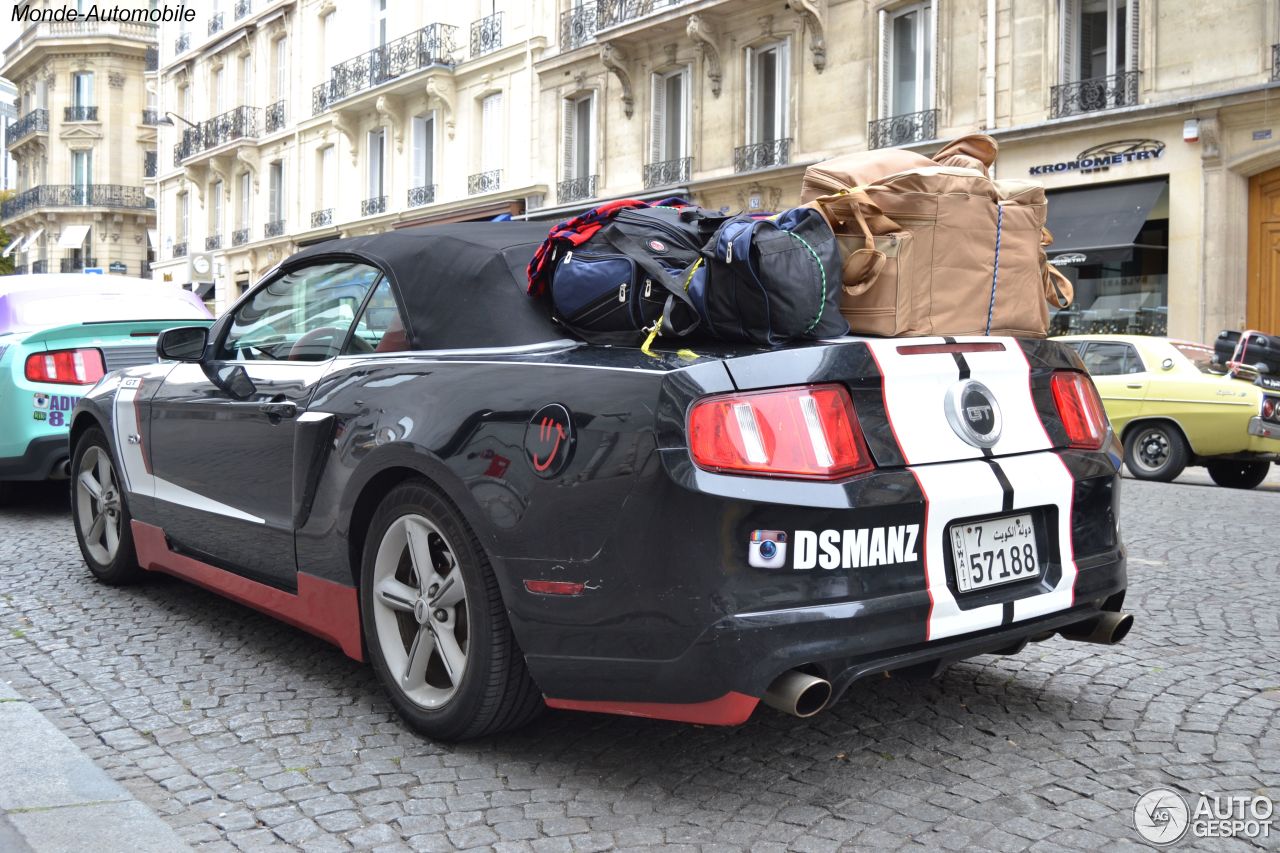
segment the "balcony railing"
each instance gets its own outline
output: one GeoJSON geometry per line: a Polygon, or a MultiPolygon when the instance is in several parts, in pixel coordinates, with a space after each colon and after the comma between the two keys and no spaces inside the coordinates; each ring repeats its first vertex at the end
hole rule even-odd
{"type": "Polygon", "coordinates": [[[266,107],[265,114],[264,129],[266,133],[272,133],[284,128],[286,121],[285,100],[280,100],[266,107]]]}
{"type": "Polygon", "coordinates": [[[667,186],[685,182],[690,179],[692,157],[684,157],[644,165],[643,170],[644,188],[649,189],[667,186]]]}
{"type": "Polygon", "coordinates": [[[1271,49],[1271,80],[1274,81],[1280,80],[1280,44],[1274,44],[1271,49]]]}
{"type": "Polygon", "coordinates": [[[664,9],[680,5],[688,0],[597,0],[597,25],[600,30],[630,22],[656,13],[664,9]]]}
{"type": "Polygon", "coordinates": [[[473,22],[471,26],[470,37],[470,57],[474,58],[489,53],[502,47],[502,12],[499,11],[473,22]]]}
{"type": "Polygon", "coordinates": [[[364,199],[361,204],[361,216],[364,217],[386,213],[387,196],[383,195],[364,199]]]}
{"type": "Polygon", "coordinates": [[[158,170],[158,152],[154,150],[149,150],[144,153],[144,159],[143,176],[150,178],[156,177],[158,170]]]}
{"type": "Polygon", "coordinates": [[[190,33],[182,33],[175,39],[175,55],[183,53],[190,49],[191,42],[190,33]]]}
{"type": "Polygon", "coordinates": [[[435,65],[456,65],[456,26],[434,23],[415,32],[338,64],[332,67],[329,79],[313,88],[312,106],[314,116],[322,113],[336,102],[406,74],[435,65]]]}
{"type": "Polygon", "coordinates": [[[208,22],[207,35],[211,36],[222,30],[224,25],[224,14],[219,12],[211,16],[208,22]]]}
{"type": "Polygon", "coordinates": [[[1139,72],[1129,71],[1110,76],[1087,79],[1051,87],[1050,118],[1056,118],[1138,104],[1139,72]]]}
{"type": "Polygon", "coordinates": [[[159,124],[160,115],[158,110],[152,109],[145,109],[142,111],[141,124],[149,126],[155,126],[159,124]]]}
{"type": "Polygon", "coordinates": [[[151,47],[146,50],[144,56],[144,71],[151,72],[158,70],[159,58],[159,52],[157,48],[151,47]]]}
{"type": "Polygon", "coordinates": [[[83,257],[77,258],[73,257],[60,259],[60,272],[67,273],[80,271],[86,268],[94,268],[98,266],[97,259],[90,257],[83,257]]]}
{"type": "Polygon", "coordinates": [[[313,211],[311,215],[311,228],[317,228],[332,225],[334,209],[331,208],[321,210],[313,211]]]}
{"type": "Polygon", "coordinates": [[[567,203],[596,197],[598,175],[590,175],[573,178],[559,182],[557,189],[557,198],[560,203],[567,203]]]}
{"type": "Polygon", "coordinates": [[[936,138],[938,110],[932,109],[868,122],[868,149],[875,149],[912,144],[936,138]]]}
{"type": "Polygon", "coordinates": [[[237,0],[234,7],[234,16],[237,21],[242,19],[250,13],[252,4],[250,0],[237,0]]]}
{"type": "Polygon", "coordinates": [[[407,206],[411,208],[434,203],[436,194],[436,184],[431,184],[412,188],[408,190],[407,197],[407,206]]]}
{"type": "Polygon", "coordinates": [[[188,244],[186,240],[182,240],[184,241],[173,244],[172,251],[172,257],[175,258],[185,257],[188,252],[188,244]]]}
{"type": "Polygon", "coordinates": [[[37,109],[30,112],[9,126],[6,133],[6,146],[12,146],[31,133],[42,132],[48,132],[48,111],[44,109],[37,109]]]}
{"type": "Polygon", "coordinates": [[[94,122],[98,121],[98,110],[97,106],[69,106],[64,108],[64,122],[94,122]]]}
{"type": "Polygon", "coordinates": [[[502,169],[496,169],[468,176],[468,194],[473,195],[494,192],[500,189],[502,173],[502,169]]]}
{"type": "Polygon", "coordinates": [[[231,243],[233,247],[243,245],[249,242],[250,232],[250,228],[244,228],[233,231],[231,243]]]}
{"type": "Polygon", "coordinates": [[[596,2],[588,2],[561,13],[560,23],[560,48],[562,52],[578,48],[592,42],[598,29],[597,6],[596,2]]]}
{"type": "Polygon", "coordinates": [[[194,127],[183,130],[181,141],[174,146],[174,162],[177,166],[184,160],[197,154],[241,138],[256,138],[259,134],[259,109],[247,106],[240,106],[198,124],[194,127]]]}
{"type": "Polygon", "coordinates": [[[270,238],[282,236],[285,229],[285,220],[282,218],[269,221],[264,225],[263,233],[265,238],[270,238]]]}
{"type": "Polygon", "coordinates": [[[789,162],[792,138],[783,138],[734,148],[734,171],[739,173],[754,171],[771,167],[785,165],[789,162]]]}
{"type": "Polygon", "coordinates": [[[31,272],[33,274],[42,274],[47,272],[48,266],[47,260],[41,259],[32,262],[30,266],[31,272]]]}
{"type": "Polygon", "coordinates": [[[207,236],[205,240],[205,251],[211,251],[220,250],[222,247],[222,239],[221,234],[216,234],[218,235],[207,236]]]}
{"type": "Polygon", "coordinates": [[[5,219],[43,208],[90,207],[106,207],[143,210],[155,208],[155,200],[147,197],[141,186],[129,186],[109,184],[92,184],[88,185],[41,185],[30,189],[5,202],[0,207],[0,217],[5,219]]]}
{"type": "Polygon", "coordinates": [[[12,271],[9,275],[24,275],[28,273],[28,268],[26,264],[15,264],[12,271]]]}

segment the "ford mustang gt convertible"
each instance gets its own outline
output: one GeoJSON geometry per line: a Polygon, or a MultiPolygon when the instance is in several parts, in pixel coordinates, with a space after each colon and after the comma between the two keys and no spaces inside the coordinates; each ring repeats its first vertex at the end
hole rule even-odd
{"type": "Polygon", "coordinates": [[[75,409],[71,433],[74,524],[88,569],[104,583],[125,583],[155,570],[177,575],[327,639],[373,667],[403,718],[429,737],[458,740],[516,727],[546,706],[712,724],[741,724],[761,701],[801,717],[820,711],[864,675],[903,669],[918,673],[981,654],[1010,654],[1055,636],[1111,644],[1127,633],[1125,555],[1117,527],[1119,449],[1091,381],[1074,351],[1051,341],[998,338],[837,339],[775,350],[683,340],[673,352],[587,345],[570,339],[524,291],[524,270],[546,227],[519,223],[438,226],[339,240],[307,248],[272,271],[211,327],[167,328],[156,343],[164,362],[108,374],[75,409]]]}

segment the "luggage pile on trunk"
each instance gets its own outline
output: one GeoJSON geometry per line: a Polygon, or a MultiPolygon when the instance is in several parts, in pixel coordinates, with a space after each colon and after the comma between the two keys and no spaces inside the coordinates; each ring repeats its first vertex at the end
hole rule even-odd
{"type": "Polygon", "coordinates": [[[808,168],[803,178],[801,206],[770,217],[722,216],[675,199],[653,204],[632,199],[609,203],[555,226],[528,267],[529,294],[550,297],[556,321],[590,342],[648,346],[656,337],[712,339],[777,346],[794,341],[837,337],[848,332],[875,336],[994,335],[1046,337],[1050,304],[1064,309],[1073,298],[1071,283],[1047,262],[1046,196],[1037,183],[989,178],[998,147],[988,135],[972,135],[950,143],[931,158],[896,148],[847,155],[808,168]]]}

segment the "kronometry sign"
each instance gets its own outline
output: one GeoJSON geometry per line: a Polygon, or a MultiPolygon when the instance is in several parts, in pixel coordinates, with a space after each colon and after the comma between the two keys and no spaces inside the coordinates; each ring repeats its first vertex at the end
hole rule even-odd
{"type": "Polygon", "coordinates": [[[1114,165],[1120,165],[1135,161],[1155,160],[1161,157],[1166,147],[1164,143],[1154,139],[1129,139],[1104,143],[1082,151],[1074,160],[1034,166],[1029,169],[1029,173],[1034,176],[1073,171],[1089,172],[1105,170],[1114,165]]]}

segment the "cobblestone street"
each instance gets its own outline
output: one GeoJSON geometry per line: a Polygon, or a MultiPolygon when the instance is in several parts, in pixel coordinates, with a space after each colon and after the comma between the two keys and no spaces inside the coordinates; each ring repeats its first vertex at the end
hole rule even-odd
{"type": "MultiPolygon", "coordinates": [[[[80,560],[61,490],[44,488],[31,506],[0,510],[0,678],[32,702],[109,773],[199,850],[455,849],[492,846],[502,850],[579,851],[685,845],[690,849],[873,849],[1090,850],[1138,848],[1131,814],[1137,795],[1153,787],[1280,797],[1280,548],[1275,485],[1247,493],[1190,483],[1166,485],[1124,480],[1122,529],[1130,550],[1128,609],[1138,620],[1125,644],[1107,648],[1052,639],[1011,658],[988,657],[953,667],[935,681],[878,678],[856,684],[837,707],[810,720],[788,718],[762,705],[749,724],[728,730],[554,711],[516,734],[451,747],[420,740],[396,719],[368,670],[316,638],[165,576],[128,590],[94,584],[80,560]]],[[[1259,849],[1277,844],[1271,840],[1213,842],[1213,849],[1259,849]]]]}

